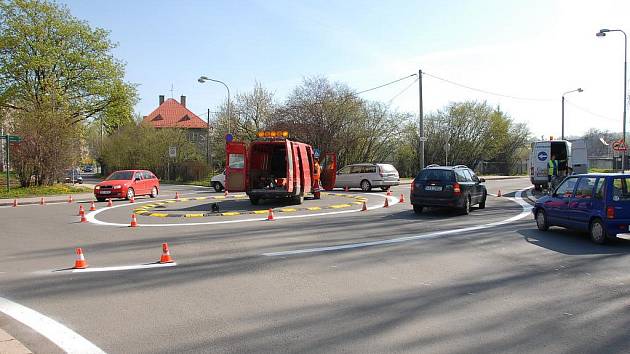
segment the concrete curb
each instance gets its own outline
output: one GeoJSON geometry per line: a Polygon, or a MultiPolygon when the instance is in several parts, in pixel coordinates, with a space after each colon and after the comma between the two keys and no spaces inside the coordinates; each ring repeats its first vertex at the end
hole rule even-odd
{"type": "Polygon", "coordinates": [[[22,343],[5,331],[0,328],[0,353],[13,354],[22,354],[33,353],[29,349],[25,347],[22,343]]]}

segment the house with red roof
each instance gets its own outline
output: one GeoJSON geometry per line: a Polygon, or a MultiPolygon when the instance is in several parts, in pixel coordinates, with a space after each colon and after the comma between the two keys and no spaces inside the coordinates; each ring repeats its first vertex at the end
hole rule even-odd
{"type": "Polygon", "coordinates": [[[189,141],[199,144],[204,143],[208,132],[208,123],[186,108],[186,96],[181,96],[179,102],[172,98],[165,100],[163,95],[159,95],[159,106],[152,112],[143,118],[143,122],[147,123],[156,128],[171,128],[186,129],[189,141]]]}

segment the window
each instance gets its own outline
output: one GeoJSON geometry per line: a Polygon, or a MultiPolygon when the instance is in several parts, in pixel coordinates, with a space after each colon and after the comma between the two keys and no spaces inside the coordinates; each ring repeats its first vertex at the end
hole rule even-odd
{"type": "Polygon", "coordinates": [[[416,180],[421,181],[445,181],[450,182],[455,180],[454,174],[452,170],[434,169],[423,169],[417,177],[416,180]]]}
{"type": "Polygon", "coordinates": [[[152,174],[152,173],[148,171],[144,171],[143,174],[143,179],[151,179],[155,178],[152,174]]]}
{"type": "Polygon", "coordinates": [[[458,182],[466,182],[466,176],[463,172],[463,170],[455,170],[456,180],[458,182]]]}
{"type": "Polygon", "coordinates": [[[584,177],[579,180],[576,190],[575,195],[576,198],[591,198],[592,196],[594,185],[595,187],[596,178],[592,177],[584,177]]]}
{"type": "Polygon", "coordinates": [[[244,164],[244,155],[242,154],[229,154],[229,167],[232,168],[237,168],[241,169],[245,167],[244,164]]]}
{"type": "Polygon", "coordinates": [[[134,176],[134,180],[137,179],[138,179],[142,180],[143,178],[143,173],[139,171],[140,172],[136,172],[134,176]]]}
{"type": "Polygon", "coordinates": [[[345,167],[339,170],[338,173],[339,174],[349,174],[350,172],[351,166],[345,166],[345,167]]]}
{"type": "Polygon", "coordinates": [[[390,164],[383,164],[379,166],[384,173],[393,173],[398,171],[390,164]]]}
{"type": "Polygon", "coordinates": [[[601,200],[603,199],[604,193],[604,187],[606,179],[605,177],[600,177],[597,182],[596,188],[595,191],[595,198],[601,200]]]}
{"type": "Polygon", "coordinates": [[[129,171],[119,171],[112,173],[108,178],[107,176],[106,180],[131,180],[133,175],[133,172],[129,171]]]}
{"type": "Polygon", "coordinates": [[[351,171],[350,173],[354,174],[361,173],[363,172],[363,168],[365,167],[358,165],[360,166],[352,166],[351,171]]]}
{"type": "Polygon", "coordinates": [[[471,172],[467,169],[462,169],[463,172],[466,177],[466,181],[469,182],[473,182],[473,178],[471,172]]]}
{"type": "Polygon", "coordinates": [[[613,186],[612,190],[613,194],[613,201],[630,200],[630,193],[629,188],[630,182],[630,178],[621,177],[613,178],[613,186]]]}
{"type": "Polygon", "coordinates": [[[569,178],[565,180],[564,180],[560,186],[556,189],[555,194],[559,197],[569,198],[573,196],[573,192],[576,184],[577,182],[577,178],[569,178]]]}
{"type": "Polygon", "coordinates": [[[367,165],[362,167],[364,168],[362,169],[363,173],[376,173],[376,166],[373,166],[367,165]]]}
{"type": "Polygon", "coordinates": [[[472,170],[468,169],[467,171],[469,172],[472,178],[472,181],[476,182],[480,182],[480,179],[478,177],[472,170]]]}

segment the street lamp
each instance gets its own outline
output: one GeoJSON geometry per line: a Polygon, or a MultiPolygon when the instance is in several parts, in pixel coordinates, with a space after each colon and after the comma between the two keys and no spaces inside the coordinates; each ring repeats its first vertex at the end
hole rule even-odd
{"type": "Polygon", "coordinates": [[[201,76],[198,80],[199,83],[203,83],[207,81],[217,82],[218,83],[222,84],[226,88],[228,96],[227,107],[227,115],[228,117],[227,122],[227,129],[228,135],[230,132],[230,117],[231,119],[230,110],[230,91],[228,86],[222,81],[206,77],[207,76],[201,76]]]}
{"type": "Polygon", "coordinates": [[[561,136],[561,140],[564,140],[564,121],[565,121],[564,117],[564,113],[565,95],[570,94],[568,93],[576,92],[580,93],[583,92],[583,89],[579,88],[575,90],[568,91],[562,94],[562,123],[561,136]]]}
{"type": "MultiPolygon", "coordinates": [[[[623,145],[626,146],[626,107],[627,85],[627,37],[626,33],[622,30],[618,29],[602,29],[595,35],[598,37],[605,37],[607,32],[619,32],[623,33],[624,37],[624,81],[623,104],[623,138],[622,136],[623,145]]],[[[622,171],[625,171],[626,166],[625,157],[625,151],[622,158],[622,171]]]]}

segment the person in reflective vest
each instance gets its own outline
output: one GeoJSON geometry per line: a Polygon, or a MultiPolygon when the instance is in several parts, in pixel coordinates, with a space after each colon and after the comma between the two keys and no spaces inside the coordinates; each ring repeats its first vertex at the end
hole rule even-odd
{"type": "Polygon", "coordinates": [[[321,168],[320,163],[319,165],[318,159],[314,159],[313,172],[313,177],[314,195],[316,199],[319,199],[320,197],[321,183],[320,185],[321,168]]]}
{"type": "Polygon", "coordinates": [[[553,155],[552,153],[551,158],[548,162],[548,180],[552,189],[554,188],[558,181],[559,171],[559,165],[561,161],[557,160],[554,154],[553,155]]]}

